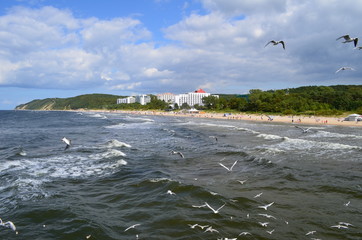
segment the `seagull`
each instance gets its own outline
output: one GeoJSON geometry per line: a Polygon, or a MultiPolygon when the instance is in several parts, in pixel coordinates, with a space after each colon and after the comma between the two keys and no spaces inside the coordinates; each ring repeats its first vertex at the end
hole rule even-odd
{"type": "Polygon", "coordinates": [[[194,225],[190,224],[187,224],[191,227],[190,228],[194,229],[196,226],[200,226],[197,224],[192,224],[194,225]]]}
{"type": "Polygon", "coordinates": [[[295,126],[295,127],[300,129],[304,132],[302,133],[306,133],[312,128],[303,128],[299,126],[295,126]]]}
{"type": "Polygon", "coordinates": [[[358,42],[358,38],[351,38],[348,34],[343,36],[342,36],[336,39],[337,40],[342,39],[340,38],[344,38],[345,41],[341,43],[343,43],[354,42],[354,46],[356,47],[358,42]]]}
{"type": "Polygon", "coordinates": [[[237,180],[240,184],[244,184],[247,180],[237,180]]]}
{"type": "Polygon", "coordinates": [[[10,221],[8,221],[4,223],[3,224],[1,220],[1,225],[7,228],[9,228],[16,232],[16,227],[14,223],[10,221]]]}
{"type": "Polygon", "coordinates": [[[275,219],[277,218],[271,215],[265,214],[259,214],[257,215],[263,216],[267,218],[271,218],[275,219]]]}
{"type": "Polygon", "coordinates": [[[206,207],[206,204],[202,204],[204,205],[192,205],[192,207],[197,208],[201,208],[206,207]]]}
{"type": "Polygon", "coordinates": [[[218,138],[215,136],[209,136],[209,138],[214,138],[216,142],[218,142],[218,138]]]}
{"type": "Polygon", "coordinates": [[[221,163],[218,164],[223,167],[229,171],[230,172],[231,172],[233,168],[238,161],[239,160],[236,160],[233,165],[229,168],[224,165],[221,163]]]}
{"type": "Polygon", "coordinates": [[[348,202],[343,205],[347,207],[348,207],[350,203],[350,201],[348,201],[348,202]]]}
{"type": "Polygon", "coordinates": [[[353,224],[345,222],[339,222],[340,225],[344,225],[348,227],[348,226],[352,226],[353,228],[353,224]]]}
{"type": "Polygon", "coordinates": [[[125,229],[124,232],[128,231],[128,230],[136,227],[140,225],[141,224],[135,224],[125,229]]]}
{"type": "Polygon", "coordinates": [[[335,225],[331,226],[331,228],[335,228],[342,229],[340,228],[348,229],[348,226],[343,225],[339,224],[340,225],[335,225]]]}
{"type": "Polygon", "coordinates": [[[184,158],[184,156],[181,152],[177,151],[171,151],[171,153],[169,154],[176,155],[176,154],[180,155],[181,158],[184,158]]]}
{"type": "Polygon", "coordinates": [[[268,227],[266,226],[270,223],[268,222],[259,222],[260,225],[264,227],[268,227]]]}
{"type": "Polygon", "coordinates": [[[273,116],[265,115],[267,116],[269,121],[273,121],[274,117],[273,116]]]}
{"type": "Polygon", "coordinates": [[[215,229],[212,228],[212,226],[210,226],[203,232],[214,232],[219,233],[219,231],[215,229]]]}
{"type": "Polygon", "coordinates": [[[175,193],[170,190],[169,191],[168,189],[167,194],[173,195],[177,195],[175,193]]]}
{"type": "Polygon", "coordinates": [[[71,144],[71,140],[70,140],[65,137],[63,137],[62,140],[65,144],[66,142],[66,146],[64,150],[68,149],[69,148],[71,144]]]}
{"type": "Polygon", "coordinates": [[[268,210],[266,209],[275,203],[273,202],[271,203],[270,203],[266,205],[262,206],[258,206],[258,208],[262,208],[266,210],[268,210]]]}
{"type": "Polygon", "coordinates": [[[306,235],[312,235],[317,232],[315,231],[310,231],[305,234],[306,235]]]}
{"type": "Polygon", "coordinates": [[[347,70],[351,70],[355,71],[355,69],[351,67],[342,67],[338,69],[335,73],[337,73],[341,71],[347,70]]]}
{"type": "Polygon", "coordinates": [[[259,197],[264,193],[262,192],[254,196],[254,198],[258,198],[259,197]]]}
{"type": "Polygon", "coordinates": [[[280,42],[282,44],[284,51],[285,49],[285,45],[284,41],[278,41],[272,40],[268,42],[265,46],[265,47],[271,43],[274,45],[278,45],[280,42]]]}
{"type": "Polygon", "coordinates": [[[242,232],[239,234],[239,236],[244,235],[242,236],[251,235],[251,233],[247,232],[242,232]]]}
{"type": "Polygon", "coordinates": [[[273,230],[269,231],[265,231],[271,235],[275,230],[274,228],[273,230]]]}
{"type": "Polygon", "coordinates": [[[212,210],[215,214],[216,214],[220,212],[218,211],[226,205],[226,203],[220,207],[216,210],[210,206],[207,202],[205,202],[205,206],[206,206],[212,210]]]}

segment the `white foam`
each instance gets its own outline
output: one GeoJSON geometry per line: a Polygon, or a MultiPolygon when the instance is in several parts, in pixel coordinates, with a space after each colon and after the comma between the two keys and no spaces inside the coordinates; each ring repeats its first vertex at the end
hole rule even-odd
{"type": "Polygon", "coordinates": [[[103,153],[93,154],[89,156],[90,158],[95,159],[102,159],[106,158],[106,159],[115,157],[126,156],[126,154],[120,151],[115,149],[110,149],[112,150],[109,150],[103,153]]]}
{"type": "Polygon", "coordinates": [[[285,137],[284,136],[285,141],[278,145],[281,146],[285,147],[288,149],[313,149],[311,148],[326,149],[334,150],[343,149],[361,149],[361,147],[357,146],[350,145],[337,143],[325,142],[321,142],[308,140],[302,139],[296,139],[285,137]]]}
{"type": "Polygon", "coordinates": [[[120,147],[124,147],[131,148],[131,145],[128,144],[117,140],[115,139],[113,139],[109,141],[104,145],[108,148],[120,147]]]}
{"type": "Polygon", "coordinates": [[[263,138],[267,140],[280,140],[285,138],[277,135],[267,134],[265,134],[261,133],[256,136],[259,137],[263,138]]]}
{"type": "Polygon", "coordinates": [[[362,139],[362,136],[350,134],[346,134],[336,133],[324,131],[318,131],[316,134],[311,136],[312,137],[319,137],[336,138],[349,138],[358,139],[362,139]]]}

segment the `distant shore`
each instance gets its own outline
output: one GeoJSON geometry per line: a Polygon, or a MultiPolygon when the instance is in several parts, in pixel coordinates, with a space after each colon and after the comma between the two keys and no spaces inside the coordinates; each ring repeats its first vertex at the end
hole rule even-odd
{"type": "MultiPolygon", "coordinates": [[[[252,114],[246,113],[231,114],[215,113],[192,113],[174,112],[152,111],[117,110],[99,110],[99,112],[108,112],[125,113],[139,115],[153,115],[162,116],[181,117],[204,118],[218,119],[239,120],[251,121],[262,122],[275,122],[296,124],[315,125],[328,125],[345,126],[362,127],[362,122],[350,121],[344,121],[344,117],[337,117],[315,116],[302,116],[296,115],[292,116],[278,115],[252,114]]],[[[96,110],[89,110],[92,111],[98,111],[96,110]]]]}

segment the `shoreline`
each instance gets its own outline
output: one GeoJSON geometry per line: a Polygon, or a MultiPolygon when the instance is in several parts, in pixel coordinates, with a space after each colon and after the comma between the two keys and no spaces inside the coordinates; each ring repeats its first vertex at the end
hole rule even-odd
{"type": "Polygon", "coordinates": [[[269,122],[274,122],[292,124],[326,126],[339,126],[358,127],[362,127],[362,122],[360,123],[357,121],[344,121],[344,117],[336,117],[314,116],[291,116],[256,114],[241,113],[237,114],[210,113],[193,113],[171,112],[152,111],[150,110],[146,111],[132,110],[75,110],[73,111],[88,112],[100,112],[123,113],[141,115],[168,116],[166,117],[185,117],[198,118],[219,119],[239,121],[269,122]],[[270,116],[271,118],[267,117],[270,116]]]}

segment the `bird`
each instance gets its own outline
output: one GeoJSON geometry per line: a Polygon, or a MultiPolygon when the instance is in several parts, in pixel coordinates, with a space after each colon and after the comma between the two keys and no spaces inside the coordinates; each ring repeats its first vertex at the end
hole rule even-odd
{"type": "Polygon", "coordinates": [[[312,235],[317,232],[313,230],[314,231],[310,231],[305,234],[306,235],[312,235]]]}
{"type": "Polygon", "coordinates": [[[275,219],[277,218],[271,215],[265,214],[259,214],[257,215],[263,216],[269,218],[271,218],[275,219]]]}
{"type": "Polygon", "coordinates": [[[247,180],[248,179],[244,180],[237,180],[240,184],[244,184],[247,180]]]}
{"type": "Polygon", "coordinates": [[[350,203],[350,201],[348,201],[348,202],[343,205],[347,207],[348,207],[350,203]]]}
{"type": "Polygon", "coordinates": [[[214,232],[219,233],[219,231],[215,229],[212,228],[212,226],[210,226],[203,232],[214,232]]]}
{"type": "Polygon", "coordinates": [[[1,224],[0,225],[4,226],[4,227],[12,229],[14,231],[16,231],[16,227],[14,223],[10,221],[8,221],[4,223],[3,224],[1,218],[0,221],[1,219],[1,224]]]}
{"type": "Polygon", "coordinates": [[[282,44],[284,51],[285,49],[285,45],[284,41],[278,41],[272,40],[268,42],[265,46],[265,47],[271,43],[274,45],[278,45],[279,43],[282,44]]]}
{"type": "Polygon", "coordinates": [[[345,222],[340,222],[337,224],[343,225],[349,227],[347,226],[352,226],[353,228],[353,224],[345,222]]]}
{"type": "Polygon", "coordinates": [[[256,198],[260,197],[263,193],[263,192],[260,193],[255,195],[254,198],[256,198]]]}
{"type": "Polygon", "coordinates": [[[69,148],[71,144],[71,140],[70,140],[65,137],[63,137],[62,140],[66,145],[65,149],[63,150],[65,150],[69,148]]]}
{"type": "Polygon", "coordinates": [[[268,204],[263,206],[258,206],[258,208],[262,208],[266,210],[268,210],[266,209],[275,203],[273,202],[272,202],[268,204]]]}
{"type": "Polygon", "coordinates": [[[170,154],[175,155],[177,154],[178,155],[182,158],[184,158],[183,152],[182,154],[181,152],[172,150],[170,154]]]}
{"type": "Polygon", "coordinates": [[[303,133],[307,133],[311,128],[304,128],[299,126],[295,126],[296,128],[301,129],[303,133]]]}
{"type": "Polygon", "coordinates": [[[208,206],[205,204],[201,205],[192,205],[192,207],[197,208],[202,208],[208,206]]]}
{"type": "Polygon", "coordinates": [[[124,232],[128,231],[128,230],[136,227],[140,225],[141,224],[135,224],[125,229],[124,232]]]}
{"type": "Polygon", "coordinates": [[[267,233],[271,235],[275,230],[276,229],[274,229],[270,231],[266,231],[267,233]]]}
{"type": "Polygon", "coordinates": [[[236,160],[233,165],[229,168],[224,165],[221,163],[218,164],[223,167],[229,171],[230,172],[231,172],[233,168],[238,161],[239,160],[236,160]]]}
{"type": "Polygon", "coordinates": [[[341,229],[341,228],[346,229],[348,229],[348,226],[343,225],[339,224],[338,225],[334,225],[330,227],[332,228],[336,228],[341,229]]]}
{"type": "Polygon", "coordinates": [[[267,227],[269,223],[270,222],[259,222],[260,225],[264,227],[267,227]]]}
{"type": "Polygon", "coordinates": [[[351,70],[355,71],[355,69],[351,67],[342,67],[338,69],[335,73],[337,73],[341,71],[347,70],[351,70]]]}
{"type": "Polygon", "coordinates": [[[341,43],[343,43],[354,42],[354,46],[356,47],[358,42],[358,38],[352,38],[347,34],[348,35],[344,35],[336,39],[337,40],[342,39],[340,38],[344,38],[345,41],[341,43]]]}
{"type": "Polygon", "coordinates": [[[205,206],[206,206],[214,212],[216,214],[220,212],[218,211],[226,205],[226,203],[223,204],[225,205],[223,205],[216,210],[210,206],[207,202],[205,202],[205,206]]]}
{"type": "Polygon", "coordinates": [[[251,233],[247,232],[242,232],[238,235],[240,236],[244,235],[242,236],[251,235],[251,233]]]}
{"type": "Polygon", "coordinates": [[[218,138],[215,136],[209,136],[209,138],[214,138],[216,142],[218,142],[218,138]]]}
{"type": "Polygon", "coordinates": [[[175,193],[170,190],[169,191],[168,189],[167,194],[172,195],[177,195],[175,193]]]}

